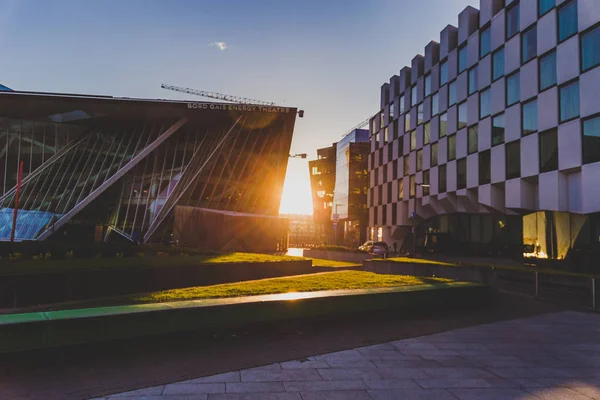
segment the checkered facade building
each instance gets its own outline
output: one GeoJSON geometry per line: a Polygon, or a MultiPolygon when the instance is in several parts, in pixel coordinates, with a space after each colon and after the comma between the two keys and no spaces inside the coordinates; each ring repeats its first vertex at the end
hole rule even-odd
{"type": "Polygon", "coordinates": [[[371,136],[368,237],[391,243],[398,227],[409,227],[436,216],[455,213],[521,215],[542,210],[584,214],[600,212],[600,36],[600,0],[481,0],[479,10],[469,6],[459,14],[458,27],[449,25],[440,33],[440,42],[431,41],[425,48],[425,55],[414,56],[411,66],[403,68],[381,87],[381,109],[370,121],[371,136]]]}

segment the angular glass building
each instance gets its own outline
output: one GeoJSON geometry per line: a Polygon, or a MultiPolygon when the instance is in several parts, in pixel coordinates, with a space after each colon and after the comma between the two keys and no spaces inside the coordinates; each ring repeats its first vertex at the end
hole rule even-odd
{"type": "Polygon", "coordinates": [[[18,210],[15,240],[43,240],[57,238],[72,240],[125,239],[137,242],[161,241],[172,233],[174,208],[180,206],[272,217],[277,216],[296,115],[296,108],[180,101],[150,100],[96,96],[0,91],[0,240],[9,240],[15,205],[18,210]],[[16,196],[19,167],[22,163],[22,182],[17,205],[16,196]]]}

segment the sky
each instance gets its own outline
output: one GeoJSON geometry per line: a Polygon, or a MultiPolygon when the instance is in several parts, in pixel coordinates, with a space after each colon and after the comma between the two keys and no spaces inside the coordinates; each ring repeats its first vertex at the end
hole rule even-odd
{"type": "MultiPolygon", "coordinates": [[[[478,0],[163,0],[0,0],[0,83],[17,90],[99,94],[129,97],[202,100],[197,97],[160,89],[162,83],[259,99],[305,110],[304,119],[297,119],[291,153],[308,153],[308,159],[316,159],[316,149],[329,146],[355,125],[378,111],[380,87],[418,54],[424,54],[424,47],[432,40],[439,41],[439,33],[448,23],[457,26],[459,13],[468,5],[479,7],[478,0]]],[[[281,213],[311,213],[308,160],[290,158],[281,207],[281,213]]]]}

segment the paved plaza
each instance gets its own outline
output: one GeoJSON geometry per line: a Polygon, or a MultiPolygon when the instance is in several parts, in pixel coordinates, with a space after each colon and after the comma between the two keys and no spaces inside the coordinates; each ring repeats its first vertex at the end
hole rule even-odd
{"type": "Polygon", "coordinates": [[[529,399],[558,400],[600,399],[600,316],[588,313],[565,311],[532,317],[505,321],[315,356],[238,371],[147,388],[106,397],[101,399],[140,400],[336,400],[382,400],[395,399],[412,400],[481,399],[498,400],[529,399]]]}

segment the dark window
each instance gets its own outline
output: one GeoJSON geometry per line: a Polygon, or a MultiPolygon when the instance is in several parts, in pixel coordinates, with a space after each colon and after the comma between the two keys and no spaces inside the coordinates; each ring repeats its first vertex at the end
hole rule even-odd
{"type": "Polygon", "coordinates": [[[467,67],[468,62],[467,53],[467,46],[465,45],[459,49],[458,54],[458,72],[460,73],[466,69],[467,67]]]}
{"type": "Polygon", "coordinates": [[[410,149],[411,151],[416,149],[416,130],[414,130],[410,132],[410,149]]]}
{"type": "Polygon", "coordinates": [[[474,153],[478,151],[478,125],[474,125],[468,128],[468,135],[467,139],[468,143],[468,154],[470,154],[474,153]]]}
{"type": "Polygon", "coordinates": [[[392,225],[396,225],[397,223],[397,203],[392,203],[392,225]]]}
{"type": "Polygon", "coordinates": [[[480,58],[482,58],[487,55],[490,51],[491,47],[491,31],[490,27],[487,27],[487,28],[480,32],[480,58]]]}
{"type": "Polygon", "coordinates": [[[507,78],[506,83],[506,99],[507,107],[516,103],[520,101],[520,73],[518,72],[513,74],[507,78]]]}
{"type": "Polygon", "coordinates": [[[378,205],[384,204],[383,203],[383,186],[379,185],[381,186],[378,186],[378,205]]]}
{"type": "Polygon", "coordinates": [[[418,96],[417,93],[417,85],[416,85],[412,87],[411,100],[411,106],[415,106],[417,103],[418,96]]]}
{"type": "Polygon", "coordinates": [[[385,205],[383,205],[382,210],[382,225],[387,225],[387,206],[385,205]]]}
{"type": "Polygon", "coordinates": [[[391,142],[388,146],[388,153],[387,161],[390,162],[392,161],[393,157],[393,150],[391,142]]]}
{"type": "Polygon", "coordinates": [[[403,145],[404,141],[403,137],[400,137],[398,141],[398,156],[401,157],[404,153],[403,145]]]}
{"type": "Polygon", "coordinates": [[[447,191],[446,166],[446,164],[439,166],[438,175],[438,185],[439,193],[442,193],[447,191]]]}
{"type": "Polygon", "coordinates": [[[387,187],[387,202],[388,204],[392,202],[392,182],[388,182],[387,187]]]}
{"type": "Polygon", "coordinates": [[[456,134],[448,136],[448,161],[454,160],[456,157],[456,134]]]}
{"type": "Polygon", "coordinates": [[[576,81],[561,87],[559,92],[560,112],[560,123],[570,120],[579,116],[580,112],[579,87],[579,83],[580,82],[576,81]]]}
{"type": "Polygon", "coordinates": [[[387,169],[388,165],[386,164],[382,166],[383,174],[383,178],[382,182],[384,183],[388,181],[388,176],[387,169]]]}
{"type": "Polygon", "coordinates": [[[577,0],[570,0],[560,7],[558,11],[558,29],[559,43],[569,38],[577,33],[578,31],[577,0]]]}
{"type": "Polygon", "coordinates": [[[552,52],[543,57],[539,61],[539,72],[540,92],[550,87],[554,86],[557,82],[557,68],[556,51],[552,51],[552,52]]]}
{"type": "Polygon", "coordinates": [[[429,144],[431,139],[430,126],[430,122],[428,122],[424,124],[424,145],[429,144]]]}
{"type": "Polygon", "coordinates": [[[398,160],[394,160],[392,164],[393,172],[393,178],[395,181],[398,177],[398,160]]]}
{"type": "Polygon", "coordinates": [[[464,102],[458,106],[458,109],[457,130],[459,130],[467,126],[467,104],[468,103],[464,102]]]}
{"type": "Polygon", "coordinates": [[[491,154],[490,150],[487,150],[479,153],[479,185],[489,184],[491,181],[491,154]]]}
{"type": "Polygon", "coordinates": [[[422,188],[423,192],[423,196],[429,196],[430,192],[430,172],[431,171],[427,170],[423,172],[423,182],[422,188]]]}
{"type": "Polygon", "coordinates": [[[463,158],[457,161],[457,189],[465,189],[467,185],[467,162],[466,158],[463,158]]]}
{"type": "Polygon", "coordinates": [[[504,75],[504,67],[505,63],[504,54],[504,48],[498,50],[493,54],[492,58],[492,62],[493,80],[494,81],[498,79],[504,75]]]}
{"type": "Polygon", "coordinates": [[[398,182],[398,199],[400,200],[404,200],[404,190],[403,179],[399,179],[398,182]]]}
{"type": "Polygon", "coordinates": [[[505,124],[504,119],[504,113],[493,118],[492,123],[492,146],[495,146],[504,143],[505,124]]]}
{"type": "Polygon", "coordinates": [[[404,168],[403,175],[405,176],[409,174],[410,163],[409,159],[409,155],[405,155],[407,156],[404,156],[404,168]]]}
{"type": "Polygon", "coordinates": [[[524,64],[531,60],[537,56],[537,30],[535,25],[522,34],[521,52],[522,54],[522,64],[524,64]]]}
{"type": "Polygon", "coordinates": [[[409,196],[410,198],[414,198],[416,194],[416,188],[415,175],[411,175],[409,179],[409,196]]]}
{"type": "Polygon", "coordinates": [[[447,113],[443,113],[445,114],[441,114],[439,120],[439,136],[440,138],[446,136],[447,132],[447,113]]]}
{"type": "Polygon", "coordinates": [[[432,96],[431,105],[431,115],[433,116],[437,114],[438,114],[439,110],[439,95],[440,94],[436,93],[432,96]]]}
{"type": "Polygon", "coordinates": [[[398,120],[394,120],[392,124],[392,136],[394,140],[398,138],[398,120]]]}
{"type": "Polygon", "coordinates": [[[582,64],[581,68],[583,72],[600,65],[600,26],[599,26],[581,36],[581,60],[582,64]]]}
{"type": "Polygon", "coordinates": [[[520,177],[520,140],[517,140],[506,145],[505,149],[506,179],[512,179],[520,177]]]}
{"type": "Polygon", "coordinates": [[[537,107],[537,98],[522,105],[522,135],[527,135],[535,132],[537,129],[538,112],[537,107]]]}
{"type": "Polygon", "coordinates": [[[425,97],[429,96],[431,93],[431,74],[429,74],[425,76],[425,84],[424,93],[425,97]]]}
{"type": "Polygon", "coordinates": [[[557,128],[539,134],[539,150],[540,172],[546,172],[556,170],[558,169],[558,149],[557,128]]]}
{"type": "Polygon", "coordinates": [[[368,200],[369,206],[374,206],[374,188],[370,188],[369,193],[368,200]]]}
{"type": "Polygon", "coordinates": [[[422,170],[423,162],[423,150],[421,149],[419,149],[416,154],[417,159],[416,160],[416,167],[417,171],[421,171],[422,170]]]}
{"type": "Polygon", "coordinates": [[[583,121],[583,163],[586,164],[592,163],[600,161],[600,116],[583,121]]]}
{"type": "Polygon", "coordinates": [[[490,96],[490,90],[489,88],[479,93],[480,95],[480,102],[479,107],[480,115],[480,119],[487,117],[491,113],[490,96]]]}
{"type": "Polygon", "coordinates": [[[520,11],[519,2],[514,5],[506,11],[506,36],[507,40],[514,36],[519,32],[520,20],[520,11]]]}
{"type": "Polygon", "coordinates": [[[454,81],[449,84],[448,97],[448,107],[449,107],[455,104],[457,100],[457,84],[455,79],[454,81]]]}
{"type": "Polygon", "coordinates": [[[432,167],[437,165],[438,163],[438,143],[436,142],[431,145],[431,153],[430,157],[431,161],[431,165],[432,167]]]}
{"type": "Polygon", "coordinates": [[[378,152],[379,152],[378,156],[379,154],[379,166],[383,165],[383,159],[384,161],[383,154],[383,149],[379,149],[378,152]]]}
{"type": "Polygon", "coordinates": [[[476,92],[478,88],[478,72],[477,65],[469,70],[468,83],[468,94],[470,95],[476,92]]]}
{"type": "Polygon", "coordinates": [[[539,0],[539,15],[540,17],[547,13],[548,12],[553,8],[555,7],[555,0],[539,0]]]}
{"type": "Polygon", "coordinates": [[[440,64],[440,87],[448,82],[448,66],[447,61],[445,61],[440,64]]]}

